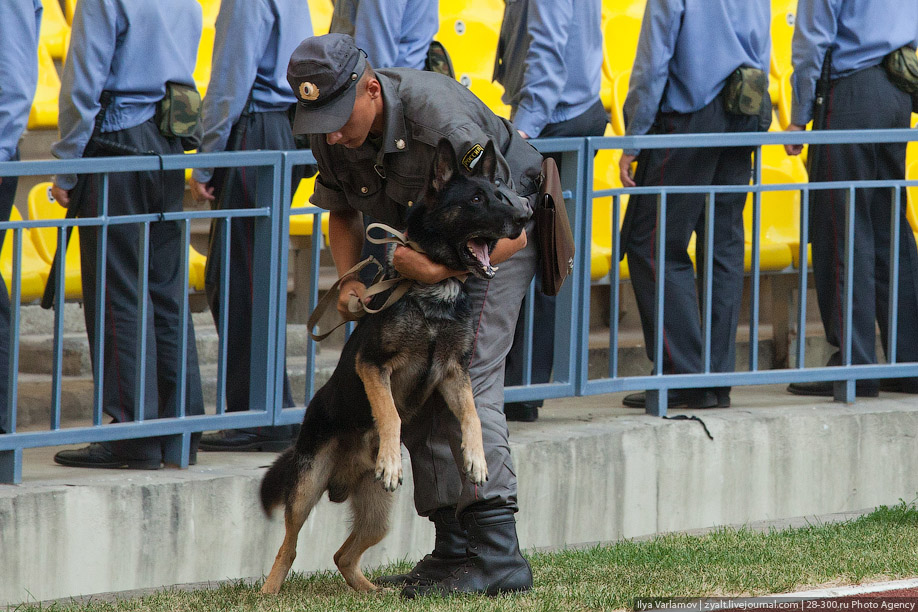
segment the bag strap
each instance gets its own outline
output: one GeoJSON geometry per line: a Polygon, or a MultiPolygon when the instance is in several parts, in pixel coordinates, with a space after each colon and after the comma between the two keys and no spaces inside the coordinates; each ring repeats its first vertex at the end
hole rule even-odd
{"type": "MultiPolygon", "coordinates": [[[[317,304],[310,316],[307,323],[310,337],[316,341],[321,341],[350,320],[356,320],[367,314],[376,314],[390,307],[405,295],[411,287],[415,285],[416,281],[403,277],[383,278],[383,266],[375,257],[369,256],[341,275],[317,304]],[[376,265],[377,271],[374,280],[364,293],[363,302],[352,296],[348,304],[348,311],[352,318],[343,320],[323,334],[316,334],[313,330],[327,310],[337,301],[341,283],[350,276],[355,275],[370,265],[376,265]],[[372,308],[367,305],[372,297],[391,290],[391,294],[379,308],[372,308]]],[[[366,234],[367,240],[376,244],[395,244],[408,247],[420,253],[425,253],[419,244],[408,239],[406,235],[385,224],[373,223],[367,227],[366,234]],[[372,228],[379,228],[391,234],[392,237],[374,238],[369,233],[372,228]]]]}

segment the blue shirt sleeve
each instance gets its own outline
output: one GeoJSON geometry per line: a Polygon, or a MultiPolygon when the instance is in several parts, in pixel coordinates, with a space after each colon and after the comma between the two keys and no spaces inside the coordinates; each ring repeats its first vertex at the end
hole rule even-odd
{"type": "MultiPolygon", "coordinates": [[[[655,120],[669,76],[669,65],[674,53],[680,29],[681,18],[685,10],[685,0],[648,0],[643,19],[636,56],[629,84],[629,91],[623,107],[626,125],[626,135],[642,135],[648,133],[655,120]]],[[[626,154],[637,154],[638,150],[627,150],[626,154]]]]}
{"type": "Polygon", "coordinates": [[[793,73],[791,77],[793,96],[791,114],[791,123],[804,127],[813,117],[816,83],[821,74],[823,62],[829,48],[836,39],[839,9],[841,0],[799,0],[792,43],[792,55],[793,73]]]}
{"type": "Polygon", "coordinates": [[[567,71],[564,61],[564,54],[573,17],[573,0],[530,0],[528,14],[528,29],[531,39],[526,59],[526,64],[519,105],[513,119],[516,128],[532,138],[536,138],[550,121],[551,114],[560,101],[567,78],[567,71]]]}
{"type": "MultiPolygon", "coordinates": [[[[202,109],[204,135],[199,151],[204,152],[217,152],[225,150],[232,127],[242,114],[257,75],[259,61],[266,48],[274,27],[274,17],[264,0],[223,0],[216,24],[211,76],[202,109]]],[[[199,168],[193,171],[194,179],[204,184],[212,178],[213,170],[199,168]]]]}
{"type": "MultiPolygon", "coordinates": [[[[59,102],[59,116],[58,123],[61,139],[52,146],[52,153],[56,158],[67,159],[81,157],[93,131],[95,118],[100,109],[100,97],[110,70],[119,31],[117,8],[108,0],[81,0],[77,5],[74,15],[67,61],[64,66],[59,102]]],[[[76,183],[76,175],[59,175],[55,180],[56,184],[63,189],[72,189],[76,183]]]]}
{"type": "Polygon", "coordinates": [[[354,23],[354,34],[356,46],[366,52],[371,66],[379,68],[396,66],[399,55],[399,45],[402,27],[408,0],[362,0],[357,7],[354,23]]]}
{"type": "Polygon", "coordinates": [[[0,161],[10,161],[17,151],[19,139],[26,126],[37,81],[37,53],[42,6],[38,0],[12,0],[11,4],[4,8],[0,24],[0,73],[0,161]]]}

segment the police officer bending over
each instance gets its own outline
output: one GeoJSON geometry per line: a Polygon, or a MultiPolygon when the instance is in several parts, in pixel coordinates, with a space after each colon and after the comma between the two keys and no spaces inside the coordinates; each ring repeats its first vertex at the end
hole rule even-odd
{"type": "MultiPolygon", "coordinates": [[[[358,263],[363,240],[362,212],[402,230],[410,206],[422,197],[439,139],[448,137],[467,169],[472,167],[489,139],[499,152],[498,177],[520,195],[518,205],[530,211],[536,194],[542,156],[519,136],[510,123],[496,116],[460,83],[438,74],[407,69],[384,69],[374,72],[349,35],[331,34],[305,40],[292,56],[288,69],[288,81],[299,99],[294,132],[311,134],[311,145],[320,169],[311,203],[330,210],[330,247],[339,275],[358,263]]],[[[402,439],[411,454],[416,510],[436,525],[436,547],[406,575],[385,577],[381,583],[402,585],[406,598],[428,593],[521,591],[532,587],[531,570],[519,550],[514,515],[517,510],[517,486],[509,450],[507,425],[502,412],[504,364],[521,302],[536,268],[536,248],[525,232],[516,240],[500,240],[490,259],[501,266],[491,282],[470,278],[466,283],[474,308],[480,312],[479,334],[469,370],[480,420],[490,480],[476,488],[459,475],[450,445],[458,449],[460,437],[458,421],[444,410],[418,416],[402,439]]],[[[421,254],[400,246],[394,253],[394,266],[403,276],[431,284],[460,273],[434,263],[421,254]]],[[[349,296],[361,297],[366,287],[354,278],[341,284],[338,309],[346,314],[349,296]]]]}

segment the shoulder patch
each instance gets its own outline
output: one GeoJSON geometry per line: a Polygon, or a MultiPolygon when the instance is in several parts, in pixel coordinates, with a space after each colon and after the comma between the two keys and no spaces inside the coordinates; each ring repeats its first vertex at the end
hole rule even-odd
{"type": "Polygon", "coordinates": [[[466,152],[461,161],[462,164],[469,172],[474,168],[483,152],[483,148],[480,144],[476,144],[466,152]]]}

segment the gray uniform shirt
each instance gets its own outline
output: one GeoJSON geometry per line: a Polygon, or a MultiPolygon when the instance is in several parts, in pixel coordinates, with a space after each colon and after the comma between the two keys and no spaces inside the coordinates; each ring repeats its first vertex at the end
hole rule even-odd
{"type": "Polygon", "coordinates": [[[495,115],[470,91],[455,80],[439,74],[408,69],[388,69],[375,71],[381,85],[384,104],[384,129],[379,151],[368,141],[356,149],[349,149],[341,145],[328,145],[324,135],[311,135],[311,146],[319,167],[319,174],[310,203],[331,211],[355,210],[368,213],[375,219],[403,229],[409,207],[424,196],[439,139],[448,138],[453,145],[460,163],[467,168],[473,167],[488,141],[493,141],[498,154],[497,177],[520,195],[519,207],[531,211],[532,196],[537,192],[542,158],[541,154],[522,138],[508,121],[495,115]]]}

